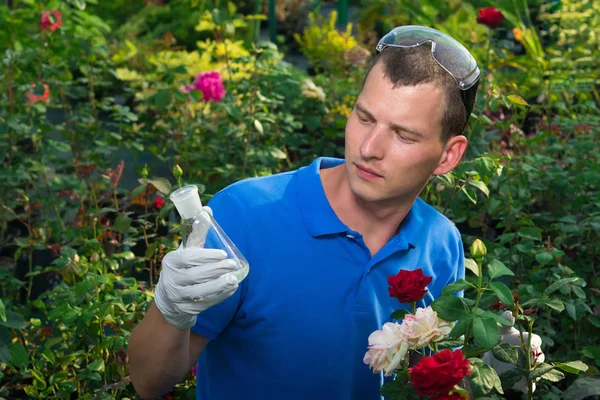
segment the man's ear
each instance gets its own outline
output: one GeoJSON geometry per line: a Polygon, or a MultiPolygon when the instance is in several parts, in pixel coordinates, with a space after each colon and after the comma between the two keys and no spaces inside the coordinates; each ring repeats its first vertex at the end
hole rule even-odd
{"type": "Polygon", "coordinates": [[[453,170],[460,161],[466,150],[468,142],[468,139],[462,135],[451,137],[446,144],[438,165],[432,174],[437,175],[442,175],[453,170]]]}

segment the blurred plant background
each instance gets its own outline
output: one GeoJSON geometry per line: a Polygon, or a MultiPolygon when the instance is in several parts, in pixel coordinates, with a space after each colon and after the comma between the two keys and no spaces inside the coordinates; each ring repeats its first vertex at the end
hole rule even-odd
{"type": "MultiPolygon", "coordinates": [[[[152,0],[5,0],[0,6],[0,357],[0,399],[39,398],[122,399],[135,397],[127,372],[127,340],[149,305],[163,255],[178,245],[178,216],[167,198],[171,191],[184,184],[197,184],[205,202],[218,190],[242,178],[273,174],[306,165],[318,156],[343,157],[344,129],[378,38],[396,25],[422,23],[450,33],[474,53],[483,72],[478,101],[466,133],[471,141],[467,156],[454,173],[433,178],[421,196],[459,225],[467,249],[476,237],[483,238],[490,258],[501,260],[516,275],[505,281],[522,302],[539,297],[550,284],[577,276],[553,294],[563,306],[534,311],[547,360],[583,359],[590,369],[557,382],[544,375],[533,398],[580,399],[600,394],[600,274],[600,172],[599,111],[600,3],[589,0],[452,0],[448,2],[403,0],[323,1],[289,0],[266,1],[152,0]],[[480,12],[491,6],[499,13],[490,19],[480,12]]],[[[182,399],[195,398],[193,372],[169,396],[182,399]]],[[[487,306],[493,306],[493,299],[483,296],[487,306]]]]}

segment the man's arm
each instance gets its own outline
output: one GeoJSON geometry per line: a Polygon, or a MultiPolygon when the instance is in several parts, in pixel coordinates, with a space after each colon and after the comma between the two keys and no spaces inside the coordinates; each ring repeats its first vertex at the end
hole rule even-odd
{"type": "Polygon", "coordinates": [[[196,363],[198,357],[210,340],[192,332],[188,329],[182,330],[171,325],[167,321],[153,303],[152,303],[145,318],[134,330],[129,341],[128,355],[130,362],[130,375],[131,381],[138,395],[143,398],[153,398],[166,393],[174,387],[196,363]]]}

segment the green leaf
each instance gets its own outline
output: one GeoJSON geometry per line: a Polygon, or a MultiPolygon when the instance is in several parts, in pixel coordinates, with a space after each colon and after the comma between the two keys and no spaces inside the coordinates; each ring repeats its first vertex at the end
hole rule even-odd
{"type": "Polygon", "coordinates": [[[512,322],[493,312],[488,310],[481,312],[481,309],[479,309],[476,314],[483,318],[489,318],[493,319],[498,323],[505,326],[513,326],[512,322]]]}
{"type": "Polygon", "coordinates": [[[501,379],[503,389],[506,391],[510,390],[515,384],[525,377],[525,371],[519,368],[514,368],[505,372],[500,375],[500,381],[501,379]]]}
{"type": "Polygon", "coordinates": [[[468,327],[469,320],[467,319],[463,319],[457,321],[449,334],[450,339],[451,338],[458,338],[465,334],[468,327]]]}
{"type": "Polygon", "coordinates": [[[501,381],[496,372],[493,368],[485,364],[480,364],[478,365],[472,364],[471,369],[473,374],[468,377],[473,394],[477,398],[486,396],[495,389],[501,394],[504,394],[501,381]]]}
{"type": "Polygon", "coordinates": [[[468,184],[477,188],[481,191],[488,197],[489,197],[489,190],[485,183],[483,181],[479,180],[470,180],[468,184]]]}
{"type": "Polygon", "coordinates": [[[69,376],[67,371],[58,371],[51,375],[49,379],[49,383],[51,386],[62,381],[69,376]]]}
{"type": "Polygon", "coordinates": [[[514,304],[513,295],[510,289],[504,283],[500,282],[490,282],[490,286],[501,302],[508,306],[512,308],[513,304],[514,304]]]}
{"type": "Polygon", "coordinates": [[[469,307],[465,303],[463,299],[455,296],[441,296],[432,302],[431,305],[432,309],[437,312],[439,318],[448,321],[455,321],[469,316],[469,307]]]}
{"type": "Polygon", "coordinates": [[[569,278],[564,278],[557,281],[553,283],[545,289],[543,293],[545,296],[549,296],[552,293],[565,285],[577,282],[580,279],[577,277],[571,277],[569,278]]]}
{"type": "Polygon", "coordinates": [[[477,264],[473,259],[469,258],[465,258],[465,268],[469,270],[475,274],[477,276],[479,276],[479,268],[477,264]]]}
{"type": "Polygon", "coordinates": [[[151,102],[156,106],[160,108],[164,107],[168,105],[170,101],[170,91],[168,90],[160,90],[160,91],[150,98],[151,102]]]}
{"type": "Polygon", "coordinates": [[[519,355],[518,351],[518,347],[506,344],[504,344],[499,346],[492,349],[493,354],[496,359],[503,362],[512,364],[517,365],[519,355]]]}
{"type": "Polygon", "coordinates": [[[258,133],[263,134],[264,132],[263,126],[261,122],[257,119],[256,118],[253,122],[253,124],[258,133]]]}
{"type": "Polygon", "coordinates": [[[9,348],[11,356],[11,361],[17,368],[22,369],[26,368],[29,363],[29,356],[27,351],[21,343],[12,343],[9,348]]]}
{"type": "Polygon", "coordinates": [[[131,227],[132,219],[122,214],[120,214],[115,220],[114,225],[114,229],[118,232],[123,233],[127,233],[130,227],[131,227]]]}
{"type": "Polygon", "coordinates": [[[545,363],[541,363],[541,364],[536,365],[536,367],[529,373],[530,379],[534,379],[540,377],[553,369],[554,367],[553,365],[545,363]]]}
{"type": "Polygon", "coordinates": [[[7,363],[10,361],[11,357],[10,351],[6,344],[2,341],[0,341],[0,364],[7,363]]]}
{"type": "MultiPolygon", "coordinates": [[[[500,261],[495,259],[489,263],[487,267],[488,267],[487,271],[491,279],[497,278],[501,276],[514,276],[514,273],[508,268],[500,261]]],[[[512,300],[511,303],[512,305],[512,300]]]]}
{"type": "Polygon", "coordinates": [[[6,321],[0,321],[0,326],[4,326],[8,328],[17,329],[22,329],[26,327],[26,323],[23,317],[19,314],[15,312],[10,311],[6,311],[6,321]]]}
{"type": "Polygon", "coordinates": [[[576,400],[582,400],[587,397],[596,396],[600,395],[600,374],[596,374],[583,378],[577,379],[567,390],[563,392],[563,399],[576,400]]]}
{"type": "Polygon", "coordinates": [[[396,310],[391,314],[391,318],[399,321],[404,319],[405,315],[409,313],[409,311],[402,309],[400,310],[396,310]]]}
{"type": "Polygon", "coordinates": [[[522,307],[529,306],[546,306],[559,312],[562,312],[564,309],[564,303],[560,300],[556,298],[544,298],[540,299],[533,299],[521,304],[522,307]]]}
{"type": "Polygon", "coordinates": [[[41,372],[35,369],[31,369],[29,372],[31,373],[34,378],[34,384],[38,389],[42,390],[46,389],[47,385],[45,380],[41,372]]]}
{"type": "Polygon", "coordinates": [[[104,361],[102,360],[96,360],[88,365],[86,368],[87,370],[92,371],[101,371],[104,367],[104,361]]]}
{"type": "Polygon", "coordinates": [[[444,296],[449,296],[473,286],[472,284],[462,279],[459,280],[454,282],[446,286],[442,291],[441,295],[444,296]]]}
{"type": "Polygon", "coordinates": [[[170,212],[174,207],[174,205],[173,203],[169,203],[160,209],[159,216],[161,218],[165,218],[170,212]]]}
{"type": "Polygon", "coordinates": [[[519,229],[518,236],[528,239],[541,241],[542,236],[542,231],[540,228],[530,227],[519,229]]]}
{"type": "Polygon", "coordinates": [[[476,194],[473,190],[468,187],[462,187],[461,190],[467,197],[472,203],[476,204],[477,202],[477,198],[476,194]]]}
{"type": "Polygon", "coordinates": [[[269,151],[269,152],[273,158],[280,159],[286,159],[287,157],[287,155],[279,148],[275,147],[271,147],[269,151]]]}
{"type": "Polygon", "coordinates": [[[544,266],[548,264],[554,260],[554,258],[550,253],[543,251],[545,252],[537,253],[535,257],[538,262],[542,266],[544,266]]]}
{"type": "Polygon", "coordinates": [[[113,257],[127,260],[131,260],[135,259],[135,256],[133,252],[129,251],[124,251],[126,252],[122,252],[113,254],[113,257]]]}
{"type": "Polygon", "coordinates": [[[156,188],[159,192],[165,195],[169,194],[171,190],[171,183],[165,178],[153,178],[147,180],[148,184],[150,184],[156,188]]]}
{"type": "Polygon", "coordinates": [[[6,310],[6,309],[1,299],[0,300],[0,321],[5,322],[7,321],[6,310]]]}
{"type": "Polygon", "coordinates": [[[566,377],[565,376],[565,375],[560,371],[556,369],[553,369],[541,376],[541,379],[544,379],[553,382],[558,382],[566,377]]]}
{"type": "Polygon", "coordinates": [[[135,198],[141,195],[147,188],[147,184],[142,184],[134,189],[131,193],[131,198],[135,198]]]}
{"type": "Polygon", "coordinates": [[[566,372],[573,374],[577,374],[580,372],[584,372],[588,370],[589,369],[588,365],[587,365],[581,361],[573,361],[569,362],[564,362],[566,363],[558,362],[554,363],[554,366],[566,372]]]}
{"type": "Polygon", "coordinates": [[[584,318],[587,313],[593,313],[590,307],[584,302],[580,299],[573,300],[569,299],[565,304],[565,306],[567,313],[573,320],[578,321],[584,318]]]}
{"type": "Polygon", "coordinates": [[[591,324],[598,328],[600,328],[600,316],[596,315],[591,315],[593,316],[589,316],[588,319],[591,324]]]}
{"type": "Polygon", "coordinates": [[[39,398],[39,392],[37,388],[33,385],[26,385],[24,388],[25,393],[31,398],[39,398]]]}
{"type": "Polygon", "coordinates": [[[476,343],[484,348],[488,350],[493,348],[500,340],[499,335],[499,330],[497,325],[495,319],[487,318],[483,318],[476,316],[473,320],[473,333],[476,343]]]}
{"type": "Polygon", "coordinates": [[[529,105],[526,100],[524,100],[521,96],[514,94],[510,95],[508,95],[507,98],[511,103],[522,106],[529,106],[529,105]]]}
{"type": "Polygon", "coordinates": [[[17,214],[10,208],[4,205],[0,206],[0,221],[3,222],[9,222],[14,220],[18,218],[17,214]]]}

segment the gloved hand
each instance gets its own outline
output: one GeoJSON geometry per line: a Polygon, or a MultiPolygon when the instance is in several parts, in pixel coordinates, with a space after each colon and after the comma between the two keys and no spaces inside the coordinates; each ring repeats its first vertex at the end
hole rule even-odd
{"type": "MultiPolygon", "coordinates": [[[[162,267],[159,280],[154,293],[154,302],[161,313],[170,324],[182,330],[189,329],[195,325],[197,314],[225,300],[235,292],[239,283],[236,276],[227,274],[233,271],[236,265],[234,260],[228,259],[225,251],[218,249],[210,249],[204,248],[207,233],[210,226],[210,222],[204,213],[205,218],[199,218],[193,225],[192,231],[188,237],[185,250],[180,243],[179,248],[166,254],[162,261],[162,267]]],[[[212,210],[206,206],[202,209],[212,215],[212,210]]]]}
{"type": "MultiPolygon", "coordinates": [[[[509,370],[516,368],[514,364],[507,363],[500,361],[494,357],[492,351],[488,351],[484,355],[482,359],[484,363],[492,367],[500,375],[509,370]]],[[[530,354],[532,365],[545,362],[545,356],[541,349],[542,340],[538,334],[532,334],[530,354]]],[[[521,346],[521,338],[518,329],[512,327],[503,327],[499,330],[502,336],[501,344],[508,344],[516,346],[521,346]]],[[[528,390],[527,379],[524,377],[513,385],[511,389],[527,393],[528,390]]],[[[503,318],[514,323],[515,319],[511,311],[507,311],[502,314],[503,318]]],[[[529,332],[523,332],[523,340],[527,343],[529,336],[529,332]]],[[[531,391],[535,392],[537,383],[533,382],[531,391]]],[[[540,377],[535,380],[539,381],[540,377]]]]}

